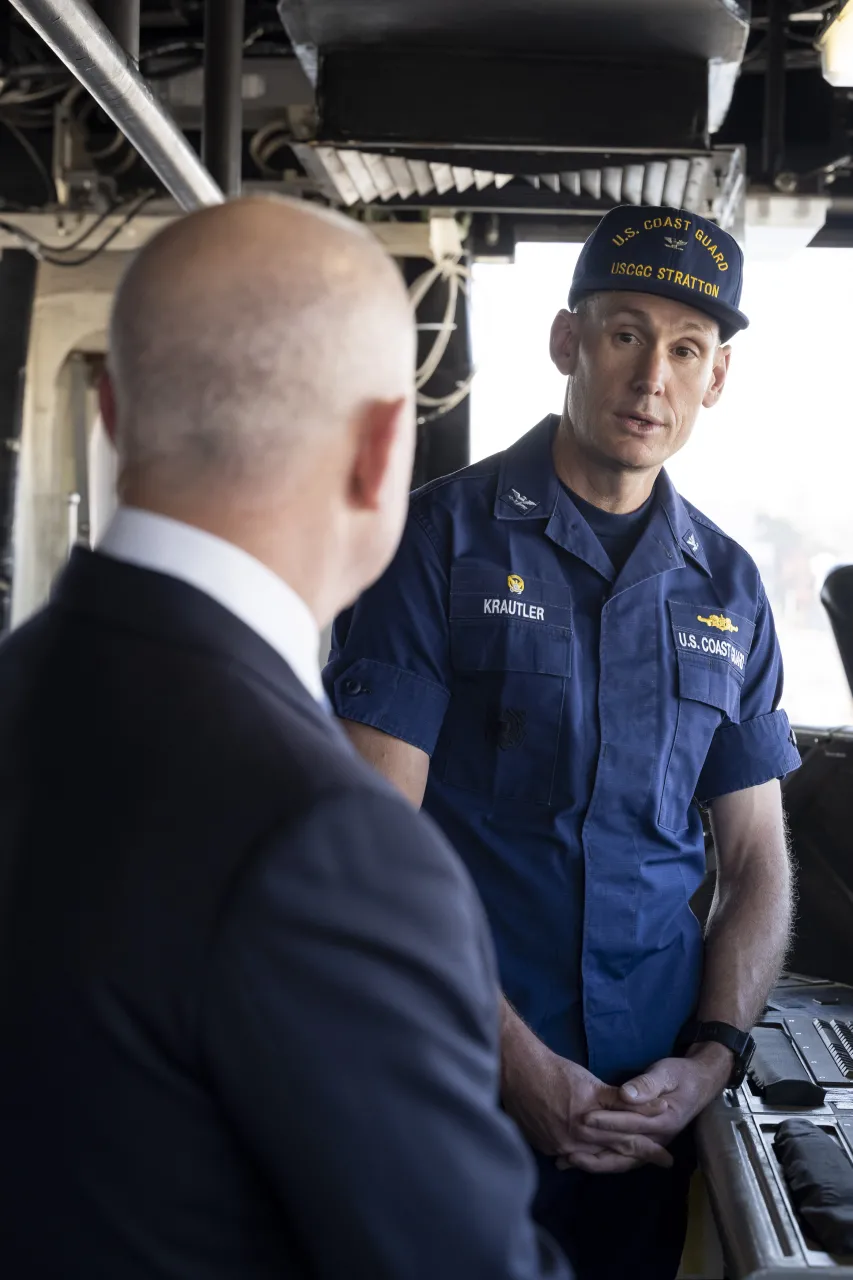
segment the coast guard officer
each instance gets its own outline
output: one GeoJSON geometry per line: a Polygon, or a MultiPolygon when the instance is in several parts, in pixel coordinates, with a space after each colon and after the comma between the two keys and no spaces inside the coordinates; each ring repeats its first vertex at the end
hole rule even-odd
{"type": "Polygon", "coordinates": [[[568,301],[551,328],[551,357],[568,382],[562,416],[551,415],[505,452],[415,492],[403,545],[387,574],[337,624],[325,679],[329,696],[361,753],[438,821],[468,866],[485,903],[497,945],[503,991],[503,1101],[540,1157],[537,1216],[566,1247],[581,1280],[670,1280],[677,1272],[684,1239],[693,1118],[733,1079],[741,1078],[751,1048],[748,1034],[781,967],[789,932],[792,893],[778,781],[800,762],[787,718],[780,708],[782,665],[771,612],[756,566],[741,547],[677,494],[662,466],[688,441],[701,407],[715,406],[726,381],[732,335],[749,323],[740,310],[743,258],[735,239],[698,215],[677,209],[621,207],[607,214],[580,253],[568,301]],[[709,808],[719,865],[715,902],[704,934],[689,905],[706,869],[700,804],[709,808]]]}

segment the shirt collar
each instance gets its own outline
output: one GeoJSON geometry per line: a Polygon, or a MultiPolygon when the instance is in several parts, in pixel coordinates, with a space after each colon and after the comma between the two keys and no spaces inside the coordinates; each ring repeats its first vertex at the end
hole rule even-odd
{"type": "MultiPolygon", "coordinates": [[[[522,520],[545,519],[549,522],[545,531],[552,540],[581,557],[609,579],[613,576],[612,567],[558,479],[553,463],[552,446],[554,432],[559,424],[558,415],[550,414],[505,452],[500,470],[494,508],[495,517],[502,520],[522,520]]],[[[701,541],[687,507],[664,469],[655,485],[656,506],[664,511],[674,544],[668,567],[681,567],[686,557],[710,576],[710,570],[701,541]]]]}
{"type": "Polygon", "coordinates": [[[312,696],[320,703],[325,703],[319,663],[319,628],[308,606],[289,585],[253,556],[219,537],[173,519],[142,510],[124,507],[117,511],[99,543],[97,551],[112,558],[176,578],[200,590],[234,614],[279,653],[312,696]]]}
{"type": "Polygon", "coordinates": [[[552,452],[553,435],[558,421],[556,415],[550,414],[505,451],[501,465],[494,508],[495,517],[502,520],[549,519],[555,510],[561,488],[553,463],[552,452]]]}
{"type": "Polygon", "coordinates": [[[657,503],[665,513],[675,541],[681,554],[692,561],[706,574],[710,576],[711,572],[702,543],[687,505],[676,491],[665,469],[660,475],[656,484],[657,503]]]}

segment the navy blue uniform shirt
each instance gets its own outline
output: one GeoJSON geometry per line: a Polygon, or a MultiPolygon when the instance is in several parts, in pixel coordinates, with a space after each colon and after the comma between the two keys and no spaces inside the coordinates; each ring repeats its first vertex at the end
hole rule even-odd
{"type": "Polygon", "coordinates": [[[569,490],[568,492],[573,504],[602,545],[617,575],[627,562],[647,523],[655,501],[654,492],[639,509],[630,513],[612,513],[596,507],[569,490]]]}
{"type": "Polygon", "coordinates": [[[551,450],[558,419],[550,416],[505,452],[415,492],[401,549],[387,572],[336,625],[325,684],[338,716],[370,725],[431,754],[425,805],[463,857],[484,901],[496,941],[503,990],[544,1043],[610,1082],[624,1079],[671,1052],[679,1032],[695,1009],[702,972],[703,938],[689,904],[706,871],[700,803],[783,776],[800,763],[788,720],[779,709],[783,669],[772,616],[756,566],[744,550],[677,495],[665,472],[660,474],[647,524],[619,575],[556,475],[551,450]]]}

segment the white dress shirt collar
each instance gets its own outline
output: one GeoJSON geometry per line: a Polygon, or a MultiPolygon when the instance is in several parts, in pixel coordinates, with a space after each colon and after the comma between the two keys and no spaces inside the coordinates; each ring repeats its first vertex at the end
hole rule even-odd
{"type": "Polygon", "coordinates": [[[219,537],[173,519],[134,508],[120,506],[97,546],[97,551],[118,560],[179,579],[207,594],[246,624],[279,653],[315,699],[325,704],[319,661],[319,629],[311,610],[289,585],[253,556],[219,537]]]}

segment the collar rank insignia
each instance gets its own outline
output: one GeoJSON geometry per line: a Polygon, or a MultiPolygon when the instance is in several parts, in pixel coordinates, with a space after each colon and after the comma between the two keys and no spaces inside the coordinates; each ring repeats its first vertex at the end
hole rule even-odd
{"type": "Polygon", "coordinates": [[[684,539],[685,545],[695,554],[700,551],[700,545],[694,533],[691,531],[684,539]]]}
{"type": "Polygon", "coordinates": [[[525,514],[537,507],[538,503],[521,494],[517,489],[513,488],[506,493],[501,495],[502,499],[516,508],[525,514]]]}

